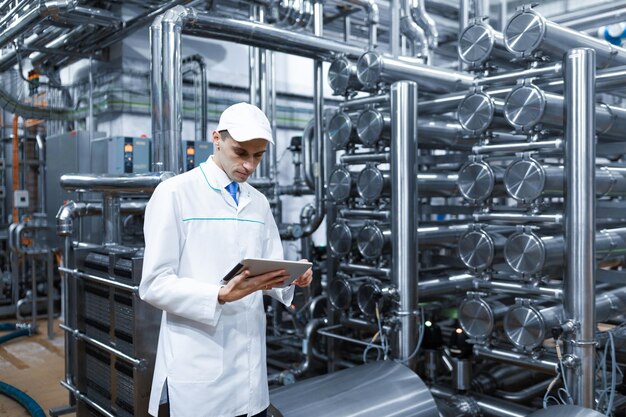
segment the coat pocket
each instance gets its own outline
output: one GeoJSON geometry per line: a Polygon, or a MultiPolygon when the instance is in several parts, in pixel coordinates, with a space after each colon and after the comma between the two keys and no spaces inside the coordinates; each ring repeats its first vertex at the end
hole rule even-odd
{"type": "Polygon", "coordinates": [[[223,374],[224,346],[224,330],[221,325],[211,326],[178,317],[172,318],[170,314],[167,322],[171,357],[171,364],[168,368],[168,380],[182,382],[211,382],[219,378],[223,374]]]}

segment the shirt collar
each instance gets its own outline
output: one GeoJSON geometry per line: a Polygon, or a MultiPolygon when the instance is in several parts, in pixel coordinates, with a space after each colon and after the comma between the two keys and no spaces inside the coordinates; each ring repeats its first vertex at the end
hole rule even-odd
{"type": "Polygon", "coordinates": [[[210,176],[213,179],[212,184],[216,188],[223,189],[233,181],[227,176],[227,175],[215,162],[212,154],[207,160],[205,165],[210,176]]]}

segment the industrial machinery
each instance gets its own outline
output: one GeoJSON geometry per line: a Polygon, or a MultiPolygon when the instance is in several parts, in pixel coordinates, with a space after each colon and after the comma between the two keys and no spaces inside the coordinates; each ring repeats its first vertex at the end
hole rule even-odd
{"type": "Polygon", "coordinates": [[[289,257],[312,260],[316,279],[312,287],[298,291],[290,309],[267,301],[268,368],[273,416],[427,416],[626,415],[626,394],[623,376],[626,353],[624,264],[626,251],[626,101],[626,49],[595,36],[597,27],[618,21],[626,3],[616,0],[557,15],[542,5],[505,10],[510,2],[341,0],[284,2],[180,1],[119,2],[22,0],[0,3],[0,92],[3,120],[14,119],[11,143],[6,139],[0,161],[0,210],[7,229],[0,286],[6,305],[31,303],[35,317],[38,296],[62,300],[65,337],[67,406],[53,410],[53,416],[75,410],[78,416],[145,416],[160,313],[137,298],[143,251],[142,218],[150,194],[161,181],[199,166],[213,152],[208,127],[225,107],[241,100],[256,104],[270,117],[277,140],[249,182],[268,197],[289,257]],[[280,82],[297,84],[307,77],[290,65],[286,81],[280,79],[282,59],[310,59],[313,71],[305,93],[295,93],[280,82]],[[78,79],[61,83],[60,68],[76,69],[78,79]],[[35,68],[31,79],[22,80],[24,64],[35,68]],[[33,98],[44,93],[51,98],[44,108],[33,98]],[[245,46],[245,53],[227,46],[229,41],[245,46]],[[28,131],[28,120],[36,120],[37,129],[28,131]],[[20,99],[28,86],[30,101],[20,99]],[[233,65],[233,55],[246,65],[233,65]]]}

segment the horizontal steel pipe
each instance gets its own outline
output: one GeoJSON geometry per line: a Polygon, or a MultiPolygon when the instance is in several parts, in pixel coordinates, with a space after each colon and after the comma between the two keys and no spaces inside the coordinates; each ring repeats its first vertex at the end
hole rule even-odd
{"type": "Polygon", "coordinates": [[[387,210],[348,209],[347,209],[340,209],[339,214],[342,218],[373,219],[387,221],[390,219],[390,212],[387,210]]]}
{"type": "MultiPolygon", "coordinates": [[[[524,157],[514,161],[507,169],[504,176],[504,185],[509,195],[516,200],[527,203],[542,197],[560,197],[564,195],[565,181],[565,170],[563,166],[556,166],[544,165],[532,158],[524,157]]],[[[596,196],[621,197],[626,196],[626,171],[607,167],[598,167],[596,171],[596,196]]]]}
{"type": "Polygon", "coordinates": [[[391,278],[391,270],[388,268],[378,268],[370,266],[354,264],[350,263],[342,262],[339,266],[339,270],[349,273],[355,273],[375,276],[387,278],[391,278]]]}
{"type": "MultiPolygon", "coordinates": [[[[504,319],[504,328],[506,336],[517,348],[525,350],[532,350],[541,346],[545,339],[552,337],[551,329],[560,326],[564,321],[564,313],[562,304],[540,308],[525,300],[518,300],[517,304],[509,308],[504,319]]],[[[619,288],[596,296],[595,308],[596,320],[601,322],[620,316],[626,307],[626,288],[619,288]]]]}
{"type": "Polygon", "coordinates": [[[518,282],[493,280],[475,279],[474,284],[474,288],[477,290],[485,290],[508,294],[523,295],[527,296],[531,295],[550,298],[559,299],[563,298],[563,290],[560,288],[541,286],[537,286],[518,282]]]}
{"type": "MultiPolygon", "coordinates": [[[[381,224],[368,221],[364,223],[362,219],[350,221],[341,219],[331,226],[328,235],[328,245],[331,252],[336,256],[342,257],[348,255],[355,247],[365,259],[376,259],[391,250],[391,231],[388,224],[381,224]]],[[[423,248],[444,245],[457,242],[460,236],[467,231],[468,225],[462,225],[418,227],[419,248],[423,248]]]]}
{"type": "Polygon", "coordinates": [[[360,154],[345,154],[340,157],[341,163],[346,164],[364,164],[369,162],[372,163],[389,163],[391,158],[390,153],[362,153],[360,154]]]}
{"type": "Polygon", "coordinates": [[[535,357],[515,352],[475,344],[473,349],[474,355],[480,358],[485,358],[494,360],[498,362],[511,364],[522,367],[522,368],[533,369],[547,374],[554,375],[558,372],[559,365],[556,357],[535,357]]]}
{"type": "Polygon", "coordinates": [[[369,51],[362,55],[357,62],[357,75],[362,84],[369,89],[376,89],[380,82],[391,83],[401,80],[416,81],[419,85],[421,90],[439,93],[444,93],[469,87],[473,84],[474,76],[458,72],[425,65],[415,61],[400,60],[385,56],[373,51],[369,51]]]}
{"type": "MultiPolygon", "coordinates": [[[[531,85],[523,85],[512,90],[505,100],[504,109],[504,116],[510,125],[517,129],[524,131],[531,131],[536,127],[551,127],[563,129],[565,121],[564,116],[565,100],[563,96],[543,91],[539,87],[531,85]]],[[[598,103],[595,107],[596,125],[596,131],[599,136],[622,140],[623,134],[626,129],[626,109],[598,103]]]]}
{"type": "Polygon", "coordinates": [[[278,28],[274,26],[253,21],[232,19],[212,15],[189,8],[182,30],[183,34],[194,35],[219,40],[223,40],[260,48],[281,52],[313,59],[320,59],[332,62],[338,55],[343,55],[349,58],[356,59],[362,55],[361,48],[349,45],[320,37],[278,28]]]}
{"type": "Polygon", "coordinates": [[[60,181],[61,187],[67,191],[90,192],[98,192],[116,194],[145,193],[151,192],[162,182],[175,175],[170,172],[161,172],[157,173],[122,175],[94,174],[65,174],[61,176],[60,181]]]}
{"type": "Polygon", "coordinates": [[[488,213],[482,212],[473,214],[472,216],[475,222],[482,223],[480,222],[501,221],[516,224],[542,223],[563,224],[563,214],[538,214],[526,213],[504,212],[492,212],[488,213]]]}
{"type": "MultiPolygon", "coordinates": [[[[508,238],[504,248],[505,261],[516,272],[525,275],[530,275],[539,273],[551,267],[562,266],[565,256],[565,242],[562,235],[550,236],[540,236],[529,230],[516,232],[508,238]]],[[[596,259],[600,261],[618,258],[623,256],[626,249],[626,228],[616,228],[599,231],[595,235],[596,259]]]]}
{"type": "Polygon", "coordinates": [[[533,142],[504,143],[500,144],[492,144],[476,145],[472,147],[472,152],[476,154],[513,153],[534,151],[538,150],[547,151],[551,151],[562,150],[564,143],[561,138],[553,140],[544,140],[533,142]]]}
{"type": "Polygon", "coordinates": [[[363,97],[356,98],[344,101],[339,104],[339,108],[343,110],[358,108],[361,108],[370,105],[389,105],[390,98],[389,94],[382,94],[378,95],[374,95],[363,97]]]}
{"type": "Polygon", "coordinates": [[[456,292],[461,293],[472,289],[474,285],[473,280],[474,282],[475,276],[468,274],[461,274],[457,275],[449,276],[439,278],[422,280],[418,282],[418,291],[420,298],[424,299],[425,298],[452,294],[456,292]]]}
{"type": "Polygon", "coordinates": [[[550,56],[559,61],[565,53],[571,49],[583,47],[595,49],[597,58],[596,63],[596,68],[605,68],[610,66],[626,64],[626,50],[611,44],[605,41],[562,26],[548,20],[535,10],[525,7],[512,15],[507,24],[504,31],[505,45],[509,51],[519,57],[527,57],[535,55],[540,51],[545,55],[550,56]]]}
{"type": "MultiPolygon", "coordinates": [[[[439,95],[431,99],[421,100],[418,104],[418,108],[420,115],[441,114],[456,110],[461,102],[467,95],[467,91],[457,92],[443,95],[439,95]]],[[[509,87],[504,87],[492,89],[485,91],[489,96],[499,98],[505,98],[507,94],[511,91],[512,87],[508,86],[509,87]]]]}
{"type": "Polygon", "coordinates": [[[558,78],[562,76],[563,72],[561,62],[552,65],[535,67],[521,70],[505,71],[487,76],[476,78],[475,83],[478,86],[488,86],[517,84],[518,80],[529,79],[539,79],[536,81],[542,83],[552,78],[558,78]]]}

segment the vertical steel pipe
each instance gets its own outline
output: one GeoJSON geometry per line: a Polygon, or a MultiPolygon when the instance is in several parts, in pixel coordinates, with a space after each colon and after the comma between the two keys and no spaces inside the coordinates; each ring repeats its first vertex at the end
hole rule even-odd
{"type": "Polygon", "coordinates": [[[161,25],[162,29],[162,105],[161,109],[163,113],[162,120],[162,129],[165,152],[163,159],[165,170],[174,172],[177,174],[181,172],[182,162],[181,137],[182,133],[182,56],[181,35],[183,19],[188,11],[180,5],[164,13],[161,25]]]}
{"type": "Polygon", "coordinates": [[[577,357],[578,366],[566,370],[575,404],[583,407],[594,408],[595,350],[595,223],[595,85],[596,52],[588,47],[569,50],[564,58],[565,76],[566,119],[565,133],[567,146],[566,151],[567,188],[566,199],[566,253],[569,255],[566,262],[566,276],[564,284],[564,299],[565,319],[571,321],[576,325],[569,341],[567,352],[577,357]]]}
{"type": "Polygon", "coordinates": [[[121,228],[120,205],[120,197],[111,194],[105,193],[103,196],[103,226],[104,232],[103,241],[104,245],[121,244],[121,228]]]}
{"type": "Polygon", "coordinates": [[[414,258],[418,248],[417,236],[418,220],[418,188],[416,175],[417,169],[417,153],[418,141],[417,118],[418,87],[416,83],[408,81],[400,81],[391,86],[391,113],[394,117],[392,124],[392,142],[391,146],[392,160],[391,166],[392,178],[392,212],[397,214],[392,221],[392,278],[398,290],[400,297],[399,317],[400,327],[395,336],[394,345],[394,356],[403,361],[408,361],[407,365],[414,370],[417,363],[417,357],[410,358],[417,345],[417,308],[418,304],[417,283],[418,269],[414,258]]]}
{"type": "Polygon", "coordinates": [[[153,166],[151,168],[153,172],[161,172],[164,168],[164,164],[165,144],[162,132],[163,128],[162,111],[161,107],[162,103],[162,63],[161,59],[162,41],[162,28],[161,26],[162,16],[158,16],[150,27],[151,66],[151,116],[153,144],[152,153],[152,162],[153,166]]]}

